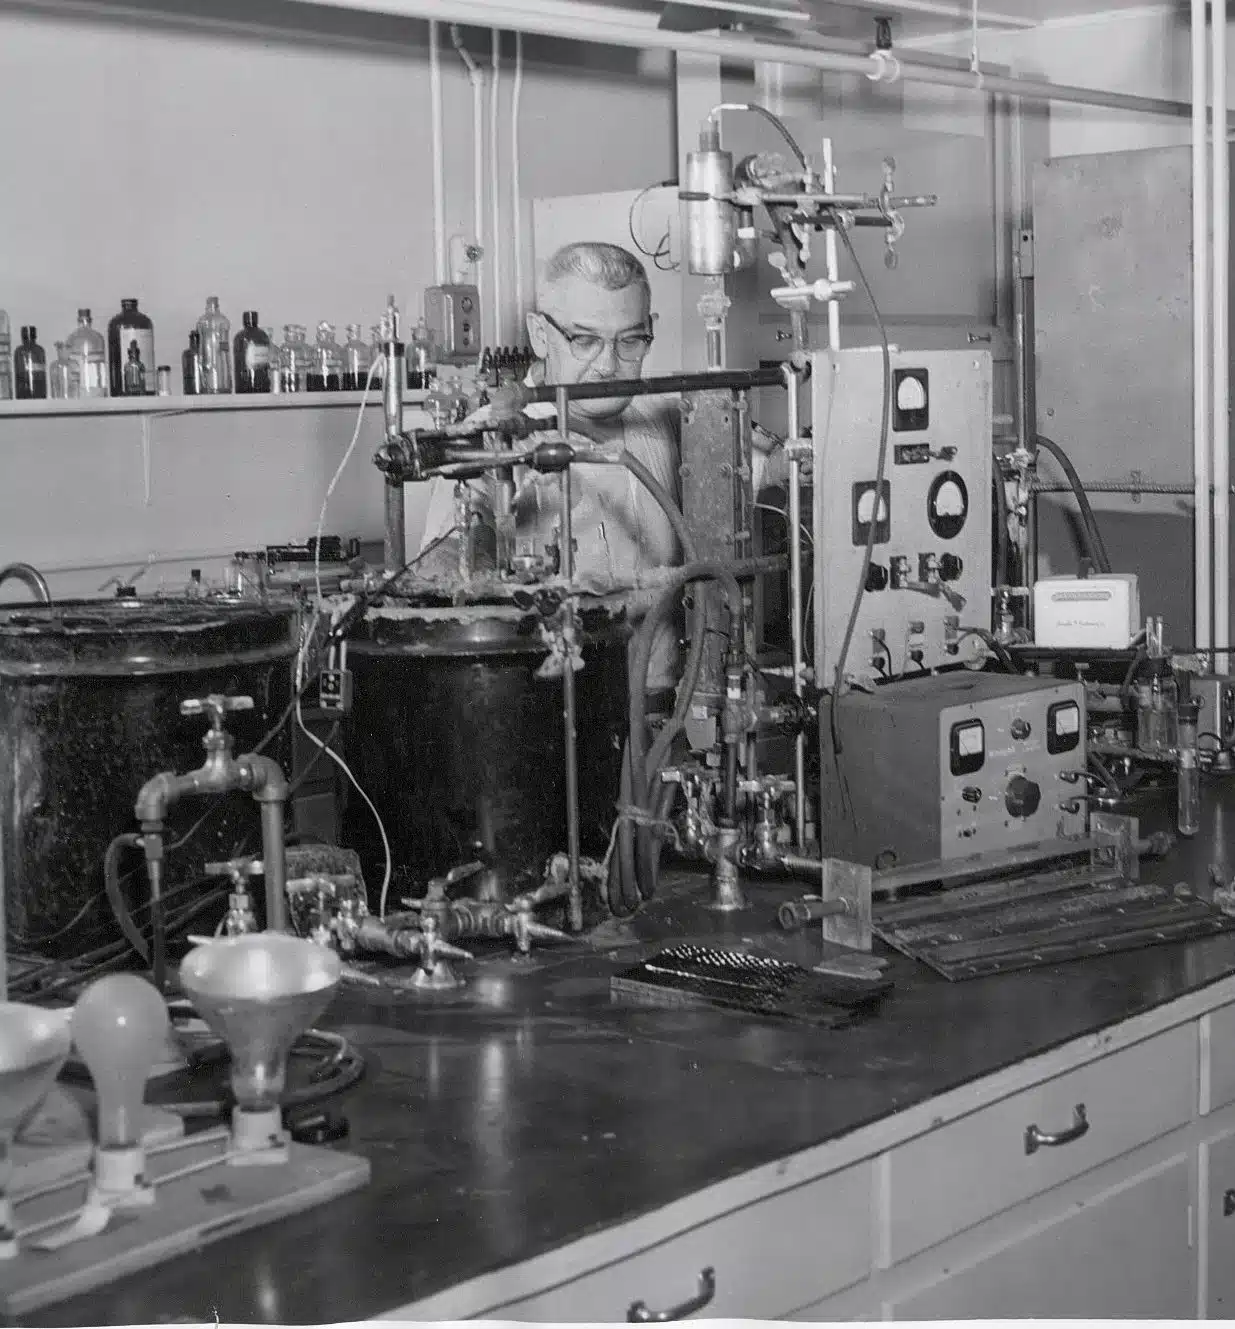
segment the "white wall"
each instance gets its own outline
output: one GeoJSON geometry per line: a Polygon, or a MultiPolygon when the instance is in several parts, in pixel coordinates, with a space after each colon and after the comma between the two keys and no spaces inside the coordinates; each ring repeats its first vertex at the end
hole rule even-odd
{"type": "MultiPolygon", "coordinates": [[[[151,11],[138,22],[3,7],[0,16],[0,302],[15,327],[33,322],[47,352],[74,327],[76,308],[89,305],[101,330],[124,296],[136,296],[155,322],[157,359],[175,367],[207,295],[217,294],[236,328],[249,307],[267,324],[362,321],[367,335],[392,291],[413,322],[433,273],[427,24],[353,17],[319,40],[290,40],[277,33],[309,7],[254,0],[237,11],[267,28],[243,35],[185,23],[227,7],[184,0],[174,21],[151,11]]],[[[0,559],[94,566],[56,585],[61,594],[93,591],[113,562],[152,550],[166,554],[259,544],[310,535],[324,487],[351,433],[353,414],[335,410],[230,412],[155,421],[151,502],[145,504],[141,425],[137,418],[0,419],[0,559]]],[[[673,172],[669,60],[528,38],[523,118],[524,244],[531,249],[530,199],[536,195],[641,186],[673,172]]],[[[472,232],[472,94],[443,27],[448,232],[472,232]]],[[[381,484],[369,463],[378,412],[371,412],[365,438],[326,525],[344,535],[381,536],[381,484]]],[[[501,341],[515,340],[508,155],[513,36],[506,34],[501,95],[502,250],[507,296],[501,341]]],[[[489,65],[489,32],[465,29],[464,38],[481,63],[489,65]]],[[[408,491],[413,526],[420,495],[408,491]]]]}

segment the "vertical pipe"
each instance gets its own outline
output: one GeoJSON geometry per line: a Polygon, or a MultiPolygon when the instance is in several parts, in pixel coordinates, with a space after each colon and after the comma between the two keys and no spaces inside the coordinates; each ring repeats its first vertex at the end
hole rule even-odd
{"type": "MultiPolygon", "coordinates": [[[[563,698],[567,827],[569,872],[569,906],[571,931],[581,932],[583,925],[579,870],[580,848],[580,823],[577,754],[577,717],[574,673],[568,656],[563,673],[563,698]]],[[[573,638],[574,620],[574,603],[572,590],[574,563],[571,469],[568,465],[561,473],[561,575],[569,590],[563,605],[564,622],[567,633],[573,638]]],[[[569,440],[569,391],[559,386],[556,396],[558,430],[564,440],[569,440]]]]}
{"type": "MultiPolygon", "coordinates": [[[[798,370],[788,363],[785,367],[787,392],[787,427],[788,443],[791,449],[789,473],[790,584],[791,634],[793,685],[795,697],[803,697],[805,688],[803,597],[801,462],[796,450],[800,437],[800,383],[798,370]]],[[[805,847],[806,809],[805,768],[806,745],[804,734],[799,733],[795,740],[795,842],[800,850],[805,847]]]]}
{"type": "MultiPolygon", "coordinates": [[[[1215,646],[1230,646],[1230,482],[1229,359],[1229,258],[1230,251],[1229,148],[1226,133],[1218,129],[1227,125],[1227,0],[1211,0],[1213,134],[1212,197],[1213,211],[1212,234],[1212,337],[1213,351],[1212,374],[1213,404],[1212,410],[1213,568],[1213,633],[1215,646]]],[[[1229,673],[1229,658],[1224,654],[1215,663],[1216,672],[1229,673]]]]}
{"type": "Polygon", "coordinates": [[[1193,403],[1195,563],[1194,567],[1195,625],[1194,641],[1203,650],[1213,645],[1210,594],[1213,532],[1210,490],[1209,311],[1209,218],[1207,145],[1207,0],[1191,0],[1193,241],[1193,403]]]}
{"type": "Polygon", "coordinates": [[[386,574],[391,575],[398,573],[406,565],[405,506],[404,486],[401,480],[387,478],[384,488],[384,562],[386,574]]]}
{"type": "Polygon", "coordinates": [[[495,347],[503,343],[502,237],[501,216],[501,203],[502,197],[499,146],[500,72],[501,29],[493,28],[491,36],[492,45],[491,60],[491,80],[489,114],[489,144],[491,183],[492,271],[493,340],[495,347]]]}
{"type": "Polygon", "coordinates": [[[512,88],[511,109],[511,174],[514,307],[516,317],[515,340],[516,347],[523,345],[526,337],[523,280],[521,173],[521,154],[520,133],[523,74],[523,35],[521,31],[515,31],[515,70],[512,88]]]}
{"type": "Polygon", "coordinates": [[[286,804],[282,801],[270,801],[261,803],[261,814],[266,906],[265,929],[272,932],[288,931],[289,919],[286,896],[285,819],[286,804]]]}
{"type": "MultiPolygon", "coordinates": [[[[827,278],[833,282],[839,279],[838,245],[835,227],[829,227],[825,234],[825,257],[827,278]]],[[[828,333],[828,347],[834,352],[840,349],[840,304],[837,299],[827,301],[828,333]]],[[[825,194],[835,192],[835,171],[832,138],[824,138],[823,143],[823,186],[825,194]]]]}
{"type": "Polygon", "coordinates": [[[432,154],[433,168],[434,248],[435,283],[442,286],[447,280],[445,207],[445,180],[439,22],[434,20],[429,22],[429,46],[432,154]]]}

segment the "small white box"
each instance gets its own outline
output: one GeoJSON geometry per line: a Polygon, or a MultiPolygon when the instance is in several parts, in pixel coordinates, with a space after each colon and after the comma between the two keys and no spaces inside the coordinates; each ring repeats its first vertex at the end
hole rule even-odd
{"type": "Polygon", "coordinates": [[[1085,579],[1069,576],[1056,576],[1040,579],[1034,585],[1034,644],[1045,647],[1125,649],[1141,629],[1138,578],[1132,574],[1104,574],[1085,579]]]}

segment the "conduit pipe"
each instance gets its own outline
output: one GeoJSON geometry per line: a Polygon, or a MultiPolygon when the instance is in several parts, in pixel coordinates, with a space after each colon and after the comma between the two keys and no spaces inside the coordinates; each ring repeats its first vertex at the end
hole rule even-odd
{"type": "Polygon", "coordinates": [[[524,69],[523,32],[515,31],[515,69],[512,90],[511,113],[511,172],[514,308],[516,316],[515,339],[516,347],[524,344],[525,330],[524,284],[522,242],[521,149],[520,137],[522,88],[524,69]]]}
{"type": "MultiPolygon", "coordinates": [[[[484,134],[484,73],[464,46],[457,23],[450,26],[451,41],[466,67],[473,98],[473,215],[474,240],[477,245],[484,247],[484,209],[485,187],[484,134]]],[[[483,328],[484,288],[483,260],[475,265],[475,278],[478,294],[478,316],[482,325],[480,341],[484,344],[483,328]]]]}
{"type": "Polygon", "coordinates": [[[498,126],[499,122],[500,58],[501,30],[494,27],[491,36],[491,80],[489,110],[489,156],[491,179],[491,221],[492,241],[490,270],[492,283],[493,325],[492,337],[495,347],[504,343],[503,330],[502,251],[501,206],[502,198],[498,126]]]}
{"type": "Polygon", "coordinates": [[[440,59],[440,35],[438,21],[429,21],[429,47],[433,189],[434,258],[435,282],[439,286],[445,284],[448,278],[446,251],[445,184],[442,91],[440,59]]]}
{"type": "Polygon", "coordinates": [[[1211,573],[1213,546],[1212,507],[1210,493],[1210,445],[1209,332],[1209,214],[1207,136],[1208,99],[1207,0],[1191,0],[1192,148],[1193,443],[1194,465],[1194,591],[1195,641],[1202,650],[1213,644],[1211,612],[1211,573]]]}
{"type": "MultiPolygon", "coordinates": [[[[1213,344],[1212,381],[1213,403],[1211,425],[1213,468],[1213,638],[1217,644],[1229,643],[1230,547],[1230,527],[1229,326],[1229,147],[1224,133],[1212,133],[1212,282],[1213,296],[1211,325],[1213,344]]],[[[1216,127],[1227,123],[1227,0],[1211,0],[1212,98],[1212,123],[1216,127]]],[[[1230,671],[1227,655],[1214,662],[1217,673],[1230,671]]]]}
{"type": "Polygon", "coordinates": [[[865,75],[874,81],[915,83],[968,89],[990,95],[1016,96],[1029,101],[1070,103],[1180,118],[1191,116],[1191,103],[1115,93],[1067,85],[938,67],[895,59],[882,52],[860,55],[801,45],[759,41],[748,35],[673,32],[635,21],[631,14],[608,6],[582,6],[569,0],[535,0],[535,7],[518,8],[479,0],[298,0],[304,3],[414,18],[433,18],[448,22],[506,29],[595,44],[696,53],[742,63],[769,61],[833,72],[865,75]]]}

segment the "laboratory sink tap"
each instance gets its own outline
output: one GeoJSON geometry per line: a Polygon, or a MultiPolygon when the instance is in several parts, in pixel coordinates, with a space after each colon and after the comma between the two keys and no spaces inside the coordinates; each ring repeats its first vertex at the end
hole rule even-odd
{"type": "Polygon", "coordinates": [[[179,709],[184,716],[205,715],[210,725],[202,741],[206,755],[202,766],[188,773],[160,772],[145,783],[136,800],[135,815],[141,826],[152,899],[161,897],[163,848],[162,837],[168,809],[186,797],[222,794],[237,791],[249,793],[261,808],[266,907],[266,931],[288,931],[288,911],[285,893],[285,814],[290,787],[280,764],[259,752],[233,756],[234,737],[222,727],[226,714],[254,709],[252,697],[212,695],[204,698],[184,700],[179,709]]]}

